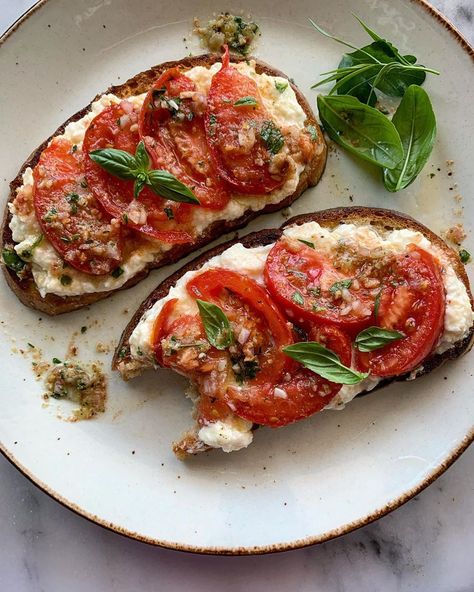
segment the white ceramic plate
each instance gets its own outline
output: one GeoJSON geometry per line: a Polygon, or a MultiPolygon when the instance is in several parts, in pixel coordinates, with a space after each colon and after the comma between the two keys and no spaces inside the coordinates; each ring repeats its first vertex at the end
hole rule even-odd
{"type": "MultiPolygon", "coordinates": [[[[107,412],[99,419],[72,424],[58,419],[56,406],[42,407],[42,384],[33,378],[30,359],[12,351],[14,347],[28,349],[27,341],[42,349],[44,359],[63,356],[72,337],[77,343],[81,360],[97,359],[96,342],[115,344],[123,328],[144,296],[178,265],[153,273],[144,283],[84,311],[49,320],[22,306],[1,280],[0,300],[1,320],[0,437],[3,453],[40,487],[72,509],[102,525],[141,540],[173,548],[214,553],[246,553],[288,549],[326,540],[366,523],[400,505],[432,481],[460,454],[473,438],[474,402],[470,355],[418,381],[395,386],[353,402],[344,412],[327,412],[281,430],[259,430],[250,449],[229,455],[219,452],[202,455],[184,464],[174,459],[169,443],[189,424],[190,403],[182,395],[185,381],[163,370],[125,384],[111,374],[107,412]],[[90,327],[85,335],[72,336],[83,324],[90,327]]],[[[294,214],[340,205],[358,204],[391,207],[413,215],[437,231],[459,220],[470,230],[474,221],[472,157],[474,79],[468,45],[432,9],[418,1],[385,0],[235,1],[230,8],[252,14],[263,32],[255,54],[294,78],[314,107],[316,95],[310,88],[320,73],[336,66],[343,48],[320,36],[307,24],[309,15],[340,36],[362,43],[366,38],[350,15],[352,10],[403,49],[417,54],[421,62],[440,69],[442,76],[426,82],[438,117],[439,131],[435,151],[419,179],[407,190],[391,196],[369,169],[345,154],[332,152],[322,181],[291,208],[294,214]],[[464,217],[456,217],[456,194],[463,196],[464,217]]],[[[25,157],[70,115],[88,103],[95,94],[153,65],[198,51],[188,40],[193,16],[209,17],[214,10],[230,6],[209,1],[43,0],[3,37],[0,53],[1,104],[0,127],[1,197],[7,199],[7,181],[14,177],[25,157]]],[[[255,220],[247,230],[280,225],[284,218],[278,213],[255,220]]],[[[101,354],[106,369],[112,354],[101,354]]]]}

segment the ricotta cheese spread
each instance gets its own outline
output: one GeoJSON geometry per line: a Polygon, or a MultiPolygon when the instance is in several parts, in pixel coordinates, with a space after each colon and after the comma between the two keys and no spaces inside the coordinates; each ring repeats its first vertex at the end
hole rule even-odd
{"type": "MultiPolygon", "coordinates": [[[[382,234],[367,225],[342,224],[332,229],[322,227],[317,222],[309,222],[304,224],[291,226],[284,230],[284,234],[291,238],[311,241],[318,252],[329,254],[342,240],[351,241],[362,249],[371,249],[382,248],[397,254],[405,252],[409,244],[415,244],[437,257],[443,269],[443,279],[446,295],[446,305],[444,323],[444,330],[436,349],[436,353],[442,353],[467,336],[474,321],[474,315],[466,288],[443,253],[420,232],[407,229],[393,230],[382,234]]],[[[246,248],[239,242],[219,255],[210,259],[201,269],[184,274],[164,298],[156,302],[142,317],[130,337],[131,356],[137,359],[139,351],[148,362],[153,360],[151,345],[151,339],[154,322],[166,301],[172,298],[178,298],[179,314],[194,313],[198,312],[195,302],[186,291],[186,285],[190,279],[207,269],[221,267],[238,272],[249,277],[260,284],[264,284],[263,274],[266,258],[273,245],[246,248]]],[[[199,438],[208,445],[228,451],[238,450],[251,442],[252,435],[248,426],[234,423],[234,417],[227,422],[216,422],[200,429],[199,438]]],[[[379,378],[369,377],[357,385],[344,385],[334,399],[324,409],[341,409],[359,393],[372,390],[380,382],[379,378]]]]}
{"type": "MultiPolygon", "coordinates": [[[[61,282],[59,276],[51,271],[63,262],[47,238],[43,238],[40,244],[32,250],[31,262],[33,278],[42,297],[50,292],[62,296],[71,296],[118,289],[146,267],[148,263],[158,260],[163,253],[170,249],[170,245],[156,241],[143,239],[139,248],[130,253],[121,264],[123,272],[119,277],[105,276],[93,276],[68,267],[68,274],[72,281],[66,285],[61,282]]],[[[233,196],[225,208],[216,211],[196,207],[193,214],[193,225],[198,235],[216,220],[234,220],[240,217],[246,210],[259,211],[269,204],[279,203],[295,191],[304,165],[289,157],[289,173],[285,182],[281,187],[264,196],[233,196]]],[[[275,84],[279,82],[286,83],[286,79],[256,73],[254,61],[244,62],[233,65],[242,73],[255,79],[265,106],[273,120],[283,128],[296,127],[299,131],[304,128],[306,116],[289,83],[283,92],[278,91],[275,84]]],[[[28,216],[16,210],[14,203],[10,203],[9,208],[12,216],[10,224],[16,252],[20,254],[31,247],[42,233],[33,211],[28,216]]],[[[120,103],[121,99],[112,94],[105,94],[92,103],[90,111],[79,120],[69,123],[60,137],[64,137],[81,150],[85,133],[92,120],[108,106],[115,103],[120,103]]],[[[195,82],[197,91],[207,95],[213,75],[222,67],[219,62],[209,68],[196,66],[185,73],[195,82]]],[[[32,199],[33,189],[33,177],[31,168],[27,168],[23,175],[23,183],[17,191],[22,192],[25,199],[32,199]]],[[[145,93],[126,98],[138,108],[144,103],[145,93]]]]}

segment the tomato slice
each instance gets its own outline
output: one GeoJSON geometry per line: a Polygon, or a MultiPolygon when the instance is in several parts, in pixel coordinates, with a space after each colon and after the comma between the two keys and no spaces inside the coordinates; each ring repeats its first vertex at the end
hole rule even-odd
{"type": "Polygon", "coordinates": [[[373,315],[375,298],[380,288],[380,279],[375,277],[356,279],[357,271],[354,269],[354,275],[348,275],[335,268],[330,260],[312,248],[296,240],[284,238],[276,243],[268,255],[265,267],[265,281],[269,291],[291,320],[304,326],[313,324],[328,323],[336,325],[353,334],[368,326],[373,315]],[[364,283],[370,286],[364,288],[364,283]]]}
{"type": "MultiPolygon", "coordinates": [[[[243,389],[231,389],[232,399],[232,407],[238,416],[254,423],[274,427],[281,427],[310,416],[322,410],[337,394],[343,385],[333,383],[308,370],[296,362],[293,361],[277,383],[267,383],[258,387],[253,386],[243,389]]],[[[323,325],[312,330],[309,335],[310,339],[321,343],[336,353],[345,365],[350,365],[352,352],[350,339],[348,335],[336,327],[323,325]]]]}
{"type": "Polygon", "coordinates": [[[237,336],[237,341],[244,338],[240,336],[242,329],[250,332],[242,347],[244,358],[250,358],[252,353],[258,352],[258,361],[259,369],[255,377],[250,380],[253,384],[259,384],[269,380],[275,380],[286,367],[288,358],[281,352],[281,348],[292,342],[292,335],[289,325],[271,299],[266,291],[253,280],[241,274],[221,268],[216,268],[204,272],[191,279],[187,285],[187,290],[193,297],[212,302],[220,306],[234,326],[234,332],[237,336]]]}
{"type": "Polygon", "coordinates": [[[392,266],[392,272],[385,280],[377,317],[378,325],[384,328],[402,332],[406,337],[391,343],[380,349],[365,353],[357,352],[357,366],[364,371],[369,371],[372,375],[382,377],[401,375],[414,369],[431,353],[440,337],[444,325],[445,293],[440,267],[431,255],[418,247],[411,245],[408,254],[397,256],[392,266]]]}
{"type": "Polygon", "coordinates": [[[162,199],[147,187],[142,190],[137,200],[133,196],[133,181],[121,179],[110,174],[87,156],[93,150],[107,148],[116,148],[134,154],[139,141],[138,126],[138,108],[128,101],[123,101],[119,104],[112,104],[95,117],[86,131],[82,149],[86,155],[85,166],[87,181],[94,195],[110,215],[120,220],[129,227],[153,238],[169,243],[186,243],[193,240],[189,230],[182,230],[190,216],[192,206],[162,199]]]}
{"type": "Polygon", "coordinates": [[[104,212],[88,188],[85,179],[83,153],[72,145],[71,141],[61,138],[56,138],[41,153],[39,161],[33,172],[34,182],[34,191],[33,198],[36,217],[45,235],[65,262],[77,269],[88,274],[101,275],[109,273],[120,264],[122,256],[122,244],[120,224],[104,212]]]}
{"type": "Polygon", "coordinates": [[[232,412],[225,401],[216,397],[216,392],[223,389],[227,379],[228,359],[227,353],[210,346],[206,339],[206,334],[199,315],[177,315],[176,311],[177,299],[171,299],[165,303],[154,324],[152,338],[152,345],[156,360],[161,366],[173,368],[193,378],[198,386],[200,396],[197,417],[199,423],[204,424],[231,416],[232,412]]]}
{"type": "Polygon", "coordinates": [[[181,73],[177,67],[166,71],[160,76],[146,96],[140,114],[139,133],[153,159],[155,168],[171,171],[181,182],[192,188],[202,207],[219,211],[228,203],[230,196],[217,174],[212,161],[206,139],[204,127],[204,114],[205,96],[197,92],[194,82],[181,73]]]}
{"type": "Polygon", "coordinates": [[[270,164],[272,155],[261,137],[262,130],[266,129],[278,133],[263,104],[261,95],[254,80],[242,74],[230,65],[229,51],[226,45],[221,70],[213,76],[207,99],[207,109],[205,117],[205,128],[207,140],[215,166],[221,176],[237,193],[262,195],[269,192],[284,184],[286,169],[284,158],[278,171],[271,173],[270,164]],[[244,98],[256,100],[251,104],[236,106],[236,102],[244,98]]]}

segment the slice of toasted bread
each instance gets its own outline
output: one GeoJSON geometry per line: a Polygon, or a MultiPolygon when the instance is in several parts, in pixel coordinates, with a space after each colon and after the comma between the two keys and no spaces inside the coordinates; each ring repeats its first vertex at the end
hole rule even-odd
{"type": "MultiPolygon", "coordinates": [[[[458,254],[433,232],[409,216],[391,210],[361,207],[335,208],[315,213],[305,214],[291,218],[278,229],[266,229],[220,245],[212,249],[190,262],[161,283],[140,306],[124,330],[114,356],[112,364],[113,369],[118,370],[126,381],[154,365],[149,360],[144,362],[130,356],[129,338],[145,312],[151,308],[155,302],[167,295],[169,291],[185,273],[199,269],[210,259],[220,254],[234,244],[240,243],[249,248],[271,244],[280,238],[285,227],[302,224],[313,221],[324,227],[331,228],[343,223],[353,223],[357,225],[370,225],[381,231],[388,231],[398,229],[409,229],[422,233],[435,247],[441,251],[452,266],[456,274],[465,286],[471,302],[471,308],[473,303],[468,277],[458,254]]],[[[474,325],[467,335],[442,354],[434,354],[424,360],[422,366],[416,373],[416,377],[427,374],[449,359],[457,358],[470,349],[473,343],[474,325]]],[[[182,458],[210,449],[198,438],[198,425],[182,436],[181,440],[175,443],[173,448],[178,457],[182,458]]],[[[411,379],[410,373],[393,378],[383,379],[374,390],[393,382],[411,379]]],[[[363,391],[360,395],[367,394],[363,391]]]]}
{"type": "MultiPolygon", "coordinates": [[[[145,278],[151,270],[174,262],[214,240],[224,234],[243,227],[250,221],[261,214],[272,212],[288,206],[300,196],[308,187],[316,185],[324,169],[327,151],[324,139],[310,107],[302,93],[293,83],[289,82],[295,92],[298,101],[307,116],[306,124],[318,129],[318,138],[314,157],[301,173],[298,184],[294,192],[278,203],[268,204],[259,211],[246,210],[239,218],[232,220],[218,220],[208,226],[194,243],[174,245],[157,260],[151,262],[138,274],[132,278],[119,289],[129,288],[145,278]]],[[[116,290],[64,297],[50,293],[42,298],[30,273],[21,279],[11,270],[2,264],[7,283],[23,304],[48,314],[55,315],[78,309],[110,296],[116,290]]],[[[112,93],[121,98],[125,98],[146,92],[161,73],[169,68],[178,66],[184,70],[199,66],[209,66],[221,60],[221,56],[217,54],[204,54],[199,56],[189,57],[177,61],[167,62],[140,73],[123,84],[109,88],[105,93],[112,93]]],[[[15,198],[17,189],[22,185],[22,175],[27,167],[34,167],[37,163],[41,153],[53,137],[63,132],[67,124],[83,117],[90,110],[88,106],[71,117],[55,131],[53,135],[35,150],[21,168],[15,179],[11,182],[9,202],[15,198]]],[[[1,241],[4,248],[13,246],[12,233],[9,226],[11,216],[7,205],[5,210],[2,228],[1,241]]],[[[256,72],[287,78],[285,74],[256,59],[256,72]]],[[[254,59],[232,56],[231,63],[254,59]]],[[[102,95],[97,95],[96,100],[102,95]]]]}

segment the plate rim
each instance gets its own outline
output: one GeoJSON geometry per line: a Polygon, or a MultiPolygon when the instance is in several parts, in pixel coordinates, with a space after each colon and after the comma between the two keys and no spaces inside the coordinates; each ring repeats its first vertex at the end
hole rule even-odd
{"type": "MultiPolygon", "coordinates": [[[[82,508],[53,489],[22,464],[4,444],[0,441],[0,451],[7,460],[35,486],[64,507],[95,524],[127,538],[162,548],[197,554],[237,556],[269,554],[299,549],[322,543],[337,538],[369,524],[397,509],[424,490],[446,471],[461,455],[474,440],[474,426],[453,450],[418,484],[379,508],[363,517],[322,534],[309,536],[289,542],[266,545],[231,547],[196,546],[164,540],[134,532],[117,524],[108,521],[82,508]]],[[[459,30],[436,8],[426,0],[410,0],[410,3],[418,5],[430,16],[441,24],[474,62],[474,48],[459,30]]],[[[47,4],[51,0],[37,0],[34,4],[15,20],[0,37],[0,48],[20,27],[31,16],[47,4]]]]}

